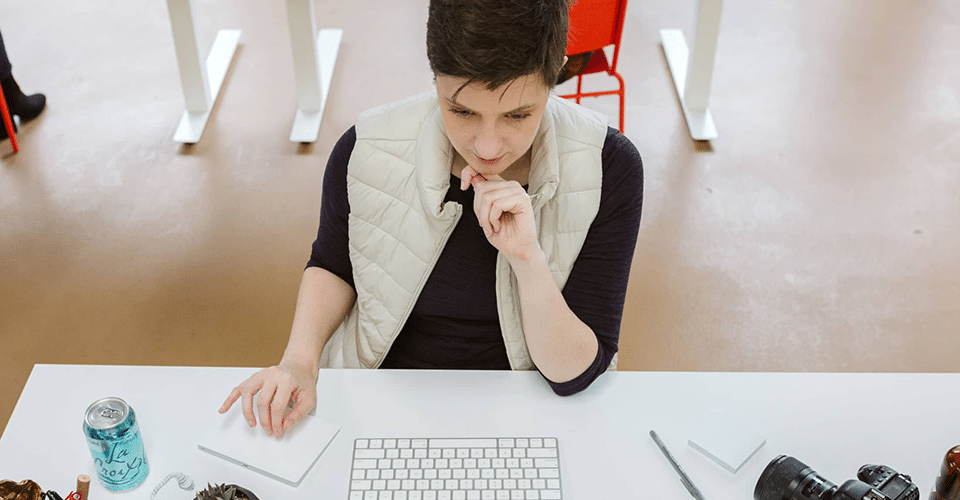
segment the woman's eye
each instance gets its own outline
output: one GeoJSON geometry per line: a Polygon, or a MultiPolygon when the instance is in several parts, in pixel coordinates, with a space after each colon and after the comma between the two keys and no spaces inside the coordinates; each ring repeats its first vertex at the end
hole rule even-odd
{"type": "Polygon", "coordinates": [[[464,116],[468,116],[472,113],[470,112],[465,110],[453,108],[452,107],[449,111],[457,115],[464,116]]]}
{"type": "Polygon", "coordinates": [[[519,121],[529,117],[532,114],[528,113],[524,113],[526,114],[514,114],[508,115],[511,119],[519,121]]]}

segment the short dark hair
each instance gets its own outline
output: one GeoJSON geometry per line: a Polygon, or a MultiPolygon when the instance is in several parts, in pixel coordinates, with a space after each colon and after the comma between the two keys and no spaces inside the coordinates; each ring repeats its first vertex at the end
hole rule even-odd
{"type": "Polygon", "coordinates": [[[467,83],[478,82],[493,90],[522,76],[537,73],[541,75],[545,84],[551,88],[555,85],[562,67],[567,45],[570,0],[430,0],[427,27],[427,54],[433,73],[469,79],[467,83]]]}

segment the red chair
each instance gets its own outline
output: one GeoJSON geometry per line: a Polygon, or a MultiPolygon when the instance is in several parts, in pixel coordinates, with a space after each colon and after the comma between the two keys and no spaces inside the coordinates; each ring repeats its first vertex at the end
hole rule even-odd
{"type": "Polygon", "coordinates": [[[0,115],[2,115],[3,121],[9,138],[10,138],[14,153],[17,153],[19,149],[16,141],[14,125],[3,92],[2,86],[0,86],[0,115]]]}
{"type": "Polygon", "coordinates": [[[574,98],[579,105],[581,98],[608,95],[618,95],[620,100],[620,132],[624,130],[624,80],[616,71],[627,0],[577,0],[571,8],[568,44],[566,52],[568,56],[576,54],[592,53],[586,67],[577,75],[577,90],[575,94],[562,95],[563,98],[574,98]],[[619,82],[619,88],[615,90],[582,93],[582,75],[602,72],[615,77],[619,82]],[[612,63],[608,61],[603,48],[614,44],[612,63]]]}

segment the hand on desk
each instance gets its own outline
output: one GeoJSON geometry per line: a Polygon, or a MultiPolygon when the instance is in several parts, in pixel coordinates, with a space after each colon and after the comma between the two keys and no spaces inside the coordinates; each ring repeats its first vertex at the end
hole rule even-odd
{"type": "Polygon", "coordinates": [[[253,397],[259,392],[257,407],[260,423],[268,435],[272,435],[279,439],[285,431],[289,430],[316,406],[316,393],[317,375],[308,368],[295,365],[280,365],[262,369],[233,389],[219,410],[222,415],[242,396],[241,404],[242,412],[251,428],[257,424],[253,406],[253,397]],[[294,407],[287,413],[290,401],[294,407]]]}

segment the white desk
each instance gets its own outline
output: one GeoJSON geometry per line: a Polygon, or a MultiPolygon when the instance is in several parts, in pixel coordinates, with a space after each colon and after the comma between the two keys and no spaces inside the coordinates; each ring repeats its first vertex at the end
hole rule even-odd
{"type": "MultiPolygon", "coordinates": [[[[67,494],[81,472],[96,477],[81,429],[82,415],[88,404],[103,396],[121,396],[136,409],[152,472],[140,488],[121,494],[107,492],[93,479],[91,498],[148,498],[155,485],[171,471],[185,471],[200,487],[210,481],[244,485],[264,499],[347,499],[352,444],[355,437],[552,436],[559,437],[565,500],[686,499],[690,497],[647,433],[655,428],[708,500],[750,499],[761,470],[779,453],[795,456],[835,483],[854,478],[860,464],[881,462],[913,477],[925,499],[946,450],[960,442],[960,426],[956,419],[960,405],[960,374],[771,374],[622,372],[605,374],[585,392],[568,398],[556,397],[536,372],[393,371],[387,370],[323,370],[320,374],[318,415],[337,422],[343,429],[298,488],[292,488],[197,451],[196,440],[218,415],[216,410],[230,389],[255,370],[247,368],[208,368],[36,365],[0,442],[0,479],[34,479],[44,487],[67,494]],[[686,445],[686,433],[697,414],[714,408],[753,425],[769,442],[734,476],[686,445]]],[[[162,499],[193,499],[193,494],[179,490],[174,482],[162,488],[162,499]]]]}

